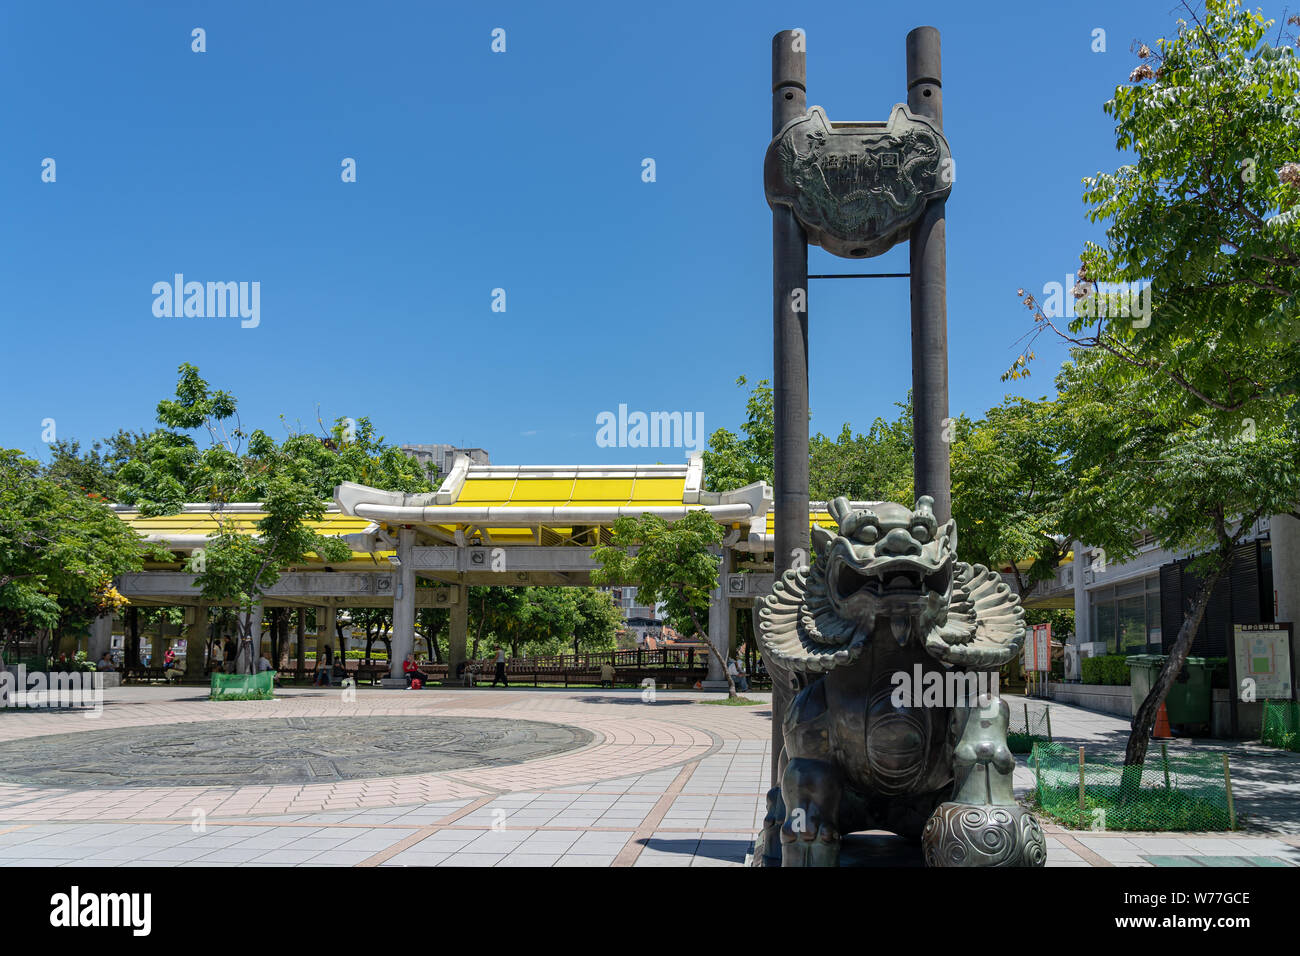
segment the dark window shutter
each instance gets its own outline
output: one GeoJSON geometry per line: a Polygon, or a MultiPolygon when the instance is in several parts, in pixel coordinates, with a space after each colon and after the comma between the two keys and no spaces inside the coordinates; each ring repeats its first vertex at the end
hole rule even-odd
{"type": "Polygon", "coordinates": [[[1160,567],[1160,596],[1162,651],[1167,653],[1175,641],[1184,619],[1181,580],[1181,563],[1173,562],[1160,567]]]}

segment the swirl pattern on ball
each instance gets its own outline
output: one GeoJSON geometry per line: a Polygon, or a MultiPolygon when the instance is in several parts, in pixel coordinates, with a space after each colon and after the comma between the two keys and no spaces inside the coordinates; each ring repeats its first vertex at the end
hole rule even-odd
{"type": "Polygon", "coordinates": [[[940,806],[927,822],[922,838],[926,864],[933,867],[959,867],[1042,866],[1046,860],[1045,845],[1041,830],[1032,814],[1020,807],[975,806],[946,802],[940,806]]]}

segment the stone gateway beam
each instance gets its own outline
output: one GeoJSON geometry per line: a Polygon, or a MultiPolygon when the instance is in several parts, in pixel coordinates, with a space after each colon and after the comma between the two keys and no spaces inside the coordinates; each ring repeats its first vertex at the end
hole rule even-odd
{"type": "MultiPolygon", "coordinates": [[[[777,526],[772,489],[762,482],[729,492],[705,492],[701,457],[680,465],[598,466],[477,466],[462,456],[438,491],[424,495],[403,495],[358,485],[340,485],[333,505],[313,529],[342,538],[353,552],[348,560],[328,565],[313,559],[284,572],[260,602],[263,608],[315,608],[319,620],[333,621],[336,610],[351,607],[394,608],[396,622],[412,621],[412,627],[394,627],[392,662],[398,666],[414,643],[413,617],[419,608],[444,607],[450,611],[450,675],[466,659],[468,616],[466,586],[590,586],[595,544],[608,540],[613,519],[621,514],[655,513],[670,519],[703,509],[727,530],[719,552],[720,574],[708,620],[710,639],[724,657],[752,637],[736,631],[737,610],[750,607],[771,589],[777,526]]],[[[187,677],[202,677],[209,608],[187,567],[189,557],[206,544],[213,529],[214,505],[196,502],[172,517],[148,518],[129,508],[117,508],[119,516],[143,537],[168,547],[175,559],[118,578],[117,587],[135,606],[180,606],[186,608],[187,677]]],[[[257,502],[223,506],[225,520],[252,535],[263,513],[257,502]]],[[[106,615],[94,622],[88,647],[96,660],[110,645],[113,621],[106,615]]],[[[795,510],[808,524],[831,522],[826,502],[806,502],[795,510]]],[[[725,676],[710,655],[709,689],[725,689],[725,676]]]]}

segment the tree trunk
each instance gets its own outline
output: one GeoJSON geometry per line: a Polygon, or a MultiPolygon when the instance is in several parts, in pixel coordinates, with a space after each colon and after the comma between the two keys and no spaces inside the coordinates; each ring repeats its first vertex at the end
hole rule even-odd
{"type": "Polygon", "coordinates": [[[482,596],[480,612],[480,619],[476,634],[473,641],[472,651],[470,657],[471,660],[479,660],[479,651],[481,638],[485,621],[486,593],[482,596]]]}
{"type": "Polygon", "coordinates": [[[1124,784],[1130,783],[1134,775],[1127,768],[1140,768],[1144,762],[1151,734],[1160,708],[1187,659],[1192,642],[1203,618],[1215,586],[1232,562],[1233,553],[1231,549],[1221,556],[1199,591],[1189,614],[1185,617],[1173,647],[1149,694],[1139,707],[1132,723],[1132,730],[1126,747],[1125,758],[1124,784]]]}
{"type": "Polygon", "coordinates": [[[127,618],[127,634],[125,658],[127,667],[139,667],[139,608],[133,606],[128,609],[127,618]]]}
{"type": "Polygon", "coordinates": [[[269,630],[270,650],[270,659],[274,660],[278,660],[280,643],[280,630],[279,626],[282,609],[278,608],[270,608],[270,626],[269,630]]]}
{"type": "Polygon", "coordinates": [[[695,637],[702,638],[711,656],[717,660],[727,681],[729,699],[736,699],[738,696],[734,682],[726,666],[726,662],[721,656],[708,637],[704,633],[696,616],[694,608],[686,605],[695,629],[695,637]]]}
{"type": "Polygon", "coordinates": [[[253,673],[253,660],[252,615],[251,610],[238,614],[237,619],[239,642],[236,654],[236,673],[245,675],[253,673]]]}

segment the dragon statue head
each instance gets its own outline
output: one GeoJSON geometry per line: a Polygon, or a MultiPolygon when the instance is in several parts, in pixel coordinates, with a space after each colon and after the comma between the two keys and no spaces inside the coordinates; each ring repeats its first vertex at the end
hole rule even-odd
{"type": "Polygon", "coordinates": [[[759,632],[764,651],[779,665],[813,675],[853,661],[884,626],[900,646],[914,640],[939,662],[976,669],[993,669],[1015,657],[1024,638],[1024,612],[1015,596],[997,573],[956,560],[957,529],[952,519],[940,526],[933,513],[933,499],[923,495],[912,510],[890,502],[855,510],[843,496],[832,501],[827,509],[838,524],[838,534],[814,525],[812,537],[816,558],[812,566],[791,568],[774,586],[759,611],[759,632]]]}

